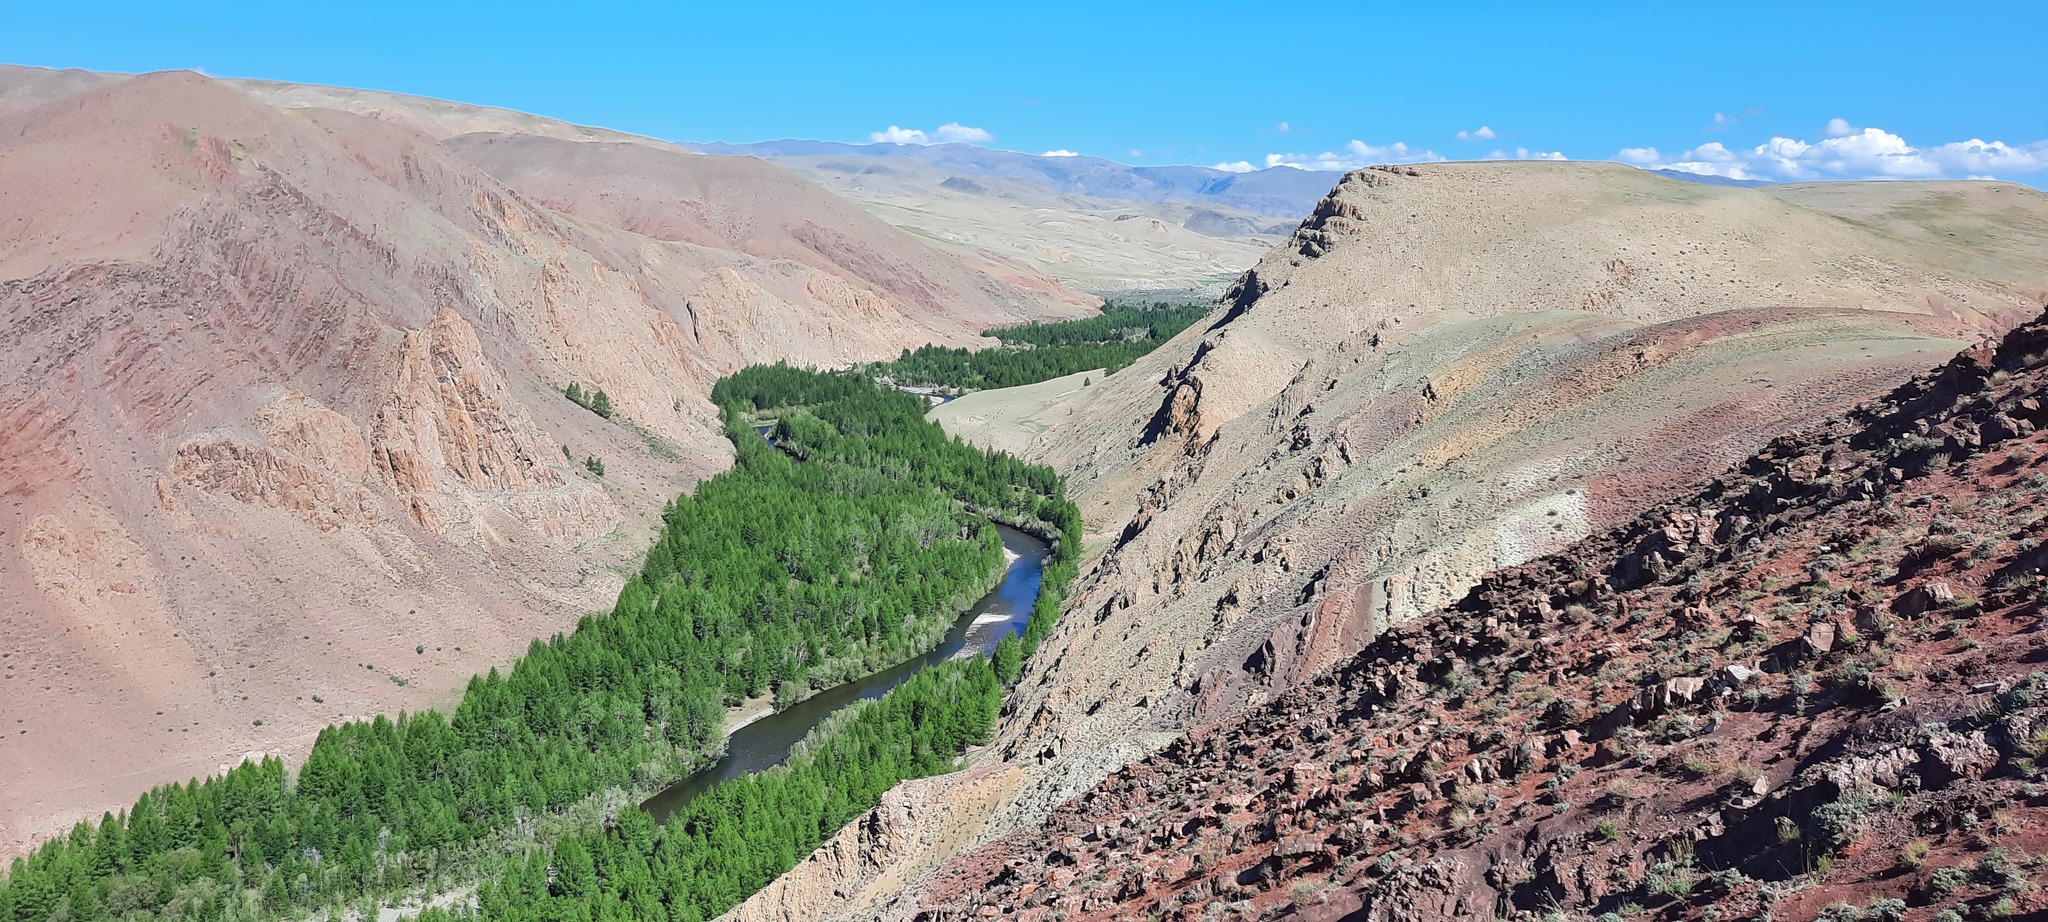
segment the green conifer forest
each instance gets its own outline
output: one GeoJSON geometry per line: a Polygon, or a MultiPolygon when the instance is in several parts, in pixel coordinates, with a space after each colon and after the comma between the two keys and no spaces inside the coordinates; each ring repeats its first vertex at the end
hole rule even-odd
{"type": "Polygon", "coordinates": [[[923,420],[925,401],[854,375],[764,365],[733,374],[714,389],[737,462],[666,507],[663,532],[610,611],[584,617],[573,631],[537,641],[510,667],[473,678],[455,708],[328,727],[295,773],[273,758],[216,777],[163,786],[13,863],[0,885],[0,920],[340,918],[374,900],[474,880],[478,915],[494,919],[702,919],[717,914],[781,873],[899,780],[947,770],[964,747],[987,736],[1007,685],[1055,617],[1079,555],[1079,516],[1052,470],[965,444],[923,420]],[[786,765],[714,787],[661,826],[631,807],[599,825],[589,805],[652,791],[716,760],[726,707],[766,694],[783,706],[825,687],[907,660],[939,644],[956,616],[1000,579],[1004,560],[992,519],[1040,533],[1055,543],[1031,626],[988,658],[959,659],[929,668],[879,700],[848,708],[819,727],[786,765]],[[765,416],[777,419],[772,447],[750,428],[765,416]]]}
{"type": "Polygon", "coordinates": [[[1202,318],[1207,309],[1197,306],[1106,304],[1099,316],[1069,321],[1043,322],[986,330],[983,335],[1001,340],[1002,346],[978,350],[930,345],[904,351],[898,359],[875,366],[875,372],[899,384],[958,392],[1023,385],[1099,368],[1113,374],[1202,318]]]}

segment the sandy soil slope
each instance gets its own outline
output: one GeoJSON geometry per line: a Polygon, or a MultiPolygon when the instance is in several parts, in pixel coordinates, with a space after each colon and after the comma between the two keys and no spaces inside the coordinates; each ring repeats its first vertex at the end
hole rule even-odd
{"type": "Polygon", "coordinates": [[[1040,436],[1048,432],[1075,412],[1074,403],[1085,395],[1079,392],[1106,377],[1100,368],[1029,385],[970,393],[933,408],[926,417],[952,432],[971,432],[976,443],[1021,455],[1040,436]]]}

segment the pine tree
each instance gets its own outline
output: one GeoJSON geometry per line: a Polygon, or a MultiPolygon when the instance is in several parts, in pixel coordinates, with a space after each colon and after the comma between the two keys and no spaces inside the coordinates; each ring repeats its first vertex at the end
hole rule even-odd
{"type": "Polygon", "coordinates": [[[592,396],[588,405],[591,410],[601,417],[609,420],[613,414],[613,409],[610,399],[604,390],[598,389],[592,396]]]}
{"type": "Polygon", "coordinates": [[[591,857],[579,838],[571,837],[563,842],[556,852],[554,858],[555,877],[551,890],[554,895],[586,901],[595,894],[597,886],[597,872],[591,857]]]}

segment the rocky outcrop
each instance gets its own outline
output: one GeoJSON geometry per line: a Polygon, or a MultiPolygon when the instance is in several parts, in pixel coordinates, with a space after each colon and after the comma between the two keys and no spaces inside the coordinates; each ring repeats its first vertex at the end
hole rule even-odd
{"type": "Polygon", "coordinates": [[[181,446],[171,462],[170,472],[191,487],[241,502],[282,510],[325,532],[348,525],[366,526],[375,523],[381,515],[379,505],[366,488],[270,446],[227,439],[194,440],[181,446]]]}
{"type": "Polygon", "coordinates": [[[262,406],[253,419],[271,445],[324,467],[355,482],[368,478],[372,470],[370,449],[361,431],[352,420],[296,390],[288,390],[276,399],[262,406]]]}
{"type": "Polygon", "coordinates": [[[172,479],[186,487],[240,502],[285,511],[321,531],[330,532],[346,526],[370,526],[380,521],[386,511],[370,488],[371,460],[368,444],[353,421],[294,389],[258,409],[250,423],[263,433],[263,443],[221,434],[190,440],[180,446],[169,464],[170,479],[158,478],[158,505],[168,513],[183,508],[172,479]]]}
{"type": "Polygon", "coordinates": [[[138,595],[155,588],[155,575],[142,548],[105,511],[87,506],[78,516],[41,515],[30,521],[16,543],[40,591],[72,604],[88,606],[98,603],[132,603],[138,595]]]}
{"type": "Polygon", "coordinates": [[[410,514],[421,525],[438,531],[448,523],[439,495],[458,486],[477,492],[525,493],[561,486],[563,479],[546,461],[557,452],[511,402],[508,383],[484,353],[472,327],[453,311],[445,308],[425,330],[406,333],[385,402],[376,415],[372,439],[376,467],[404,497],[410,514]]]}

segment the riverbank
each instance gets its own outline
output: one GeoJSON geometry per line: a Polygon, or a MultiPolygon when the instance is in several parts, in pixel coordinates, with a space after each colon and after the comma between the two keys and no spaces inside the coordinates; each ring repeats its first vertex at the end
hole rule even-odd
{"type": "Polygon", "coordinates": [[[934,665],[961,657],[990,655],[1007,635],[1020,634],[1029,623],[1043,585],[1045,567],[1054,545],[1017,528],[998,524],[1008,562],[997,585],[956,617],[942,641],[917,657],[851,681],[816,692],[782,710],[757,715],[727,732],[725,751],[715,765],[676,782],[640,804],[659,823],[720,783],[777,766],[788,758],[792,747],[840,710],[860,701],[880,698],[934,665]]]}
{"type": "Polygon", "coordinates": [[[728,709],[724,721],[724,736],[729,739],[733,734],[752,723],[775,713],[772,693],[751,698],[739,705],[728,709]]]}

